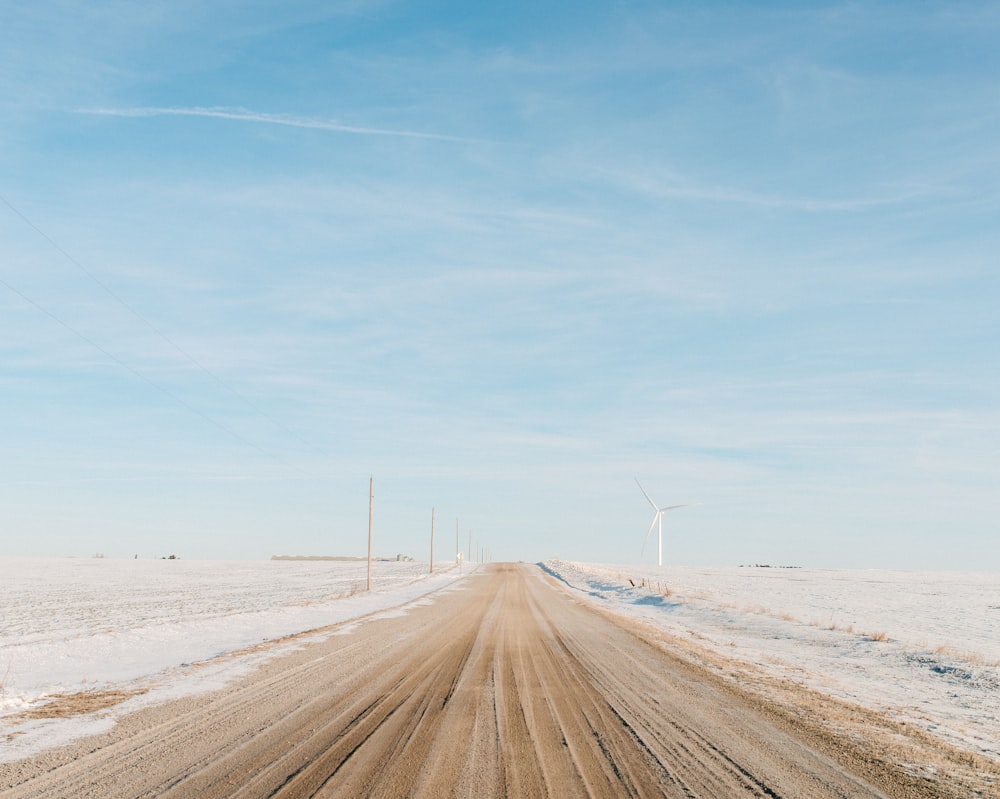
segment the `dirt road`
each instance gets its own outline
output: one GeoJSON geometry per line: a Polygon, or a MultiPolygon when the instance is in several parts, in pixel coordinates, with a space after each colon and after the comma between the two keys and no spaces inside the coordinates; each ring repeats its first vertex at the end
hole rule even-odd
{"type": "Polygon", "coordinates": [[[859,760],[773,716],[714,678],[582,603],[532,566],[498,565],[401,613],[384,615],[281,658],[224,691],[146,709],[122,719],[111,733],[19,764],[0,764],[0,795],[7,799],[34,797],[212,799],[216,797],[490,797],[579,796],[752,797],[861,797],[922,795],[892,770],[867,763],[864,779],[856,775],[859,760]]]}

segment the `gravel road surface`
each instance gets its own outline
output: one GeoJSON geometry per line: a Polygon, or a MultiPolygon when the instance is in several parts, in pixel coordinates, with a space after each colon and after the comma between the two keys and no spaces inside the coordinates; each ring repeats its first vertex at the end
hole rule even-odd
{"type": "Polygon", "coordinates": [[[196,799],[231,797],[629,797],[907,797],[936,795],[894,767],[859,756],[859,750],[768,708],[649,638],[642,630],[593,609],[531,565],[498,564],[400,612],[384,613],[275,660],[222,691],[147,708],[122,718],[112,731],[22,762],[0,764],[0,794],[4,799],[153,797],[196,799]]]}

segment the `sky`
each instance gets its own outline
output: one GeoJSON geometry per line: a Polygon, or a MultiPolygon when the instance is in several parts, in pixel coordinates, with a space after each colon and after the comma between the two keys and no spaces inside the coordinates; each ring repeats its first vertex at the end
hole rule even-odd
{"type": "Polygon", "coordinates": [[[433,507],[436,559],[454,558],[455,542],[496,559],[656,563],[653,514],[636,481],[661,505],[690,504],[664,515],[664,562],[687,565],[794,565],[837,568],[1000,569],[1000,5],[988,2],[574,2],[485,4],[372,2],[6,2],[0,9],[0,554],[211,558],[367,553],[369,480],[374,479],[374,554],[428,558],[433,507]]]}

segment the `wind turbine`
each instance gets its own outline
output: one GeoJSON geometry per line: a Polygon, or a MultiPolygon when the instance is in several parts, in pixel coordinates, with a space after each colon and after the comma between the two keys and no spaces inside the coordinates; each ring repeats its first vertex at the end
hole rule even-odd
{"type": "Polygon", "coordinates": [[[687,504],[682,504],[662,507],[658,507],[636,478],[637,484],[649,503],[653,508],[655,512],[654,517],[644,539],[643,546],[643,550],[651,532],[654,526],[658,526],[658,566],[662,566],[662,518],[664,513],[671,510],[691,506],[687,504]]]}

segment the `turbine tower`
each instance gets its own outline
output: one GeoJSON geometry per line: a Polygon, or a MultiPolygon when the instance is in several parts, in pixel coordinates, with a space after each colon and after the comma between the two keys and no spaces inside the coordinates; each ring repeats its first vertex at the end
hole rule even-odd
{"type": "Polygon", "coordinates": [[[654,526],[658,526],[658,566],[662,566],[662,518],[664,513],[671,510],[690,506],[686,504],[659,507],[655,503],[636,478],[637,484],[645,497],[654,510],[654,516],[643,542],[643,550],[651,532],[654,526]]]}

